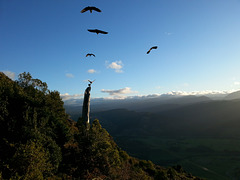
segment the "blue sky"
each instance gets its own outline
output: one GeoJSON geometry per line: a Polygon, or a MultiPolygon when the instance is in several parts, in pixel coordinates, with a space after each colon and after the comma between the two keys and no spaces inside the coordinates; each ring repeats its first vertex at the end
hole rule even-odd
{"type": "Polygon", "coordinates": [[[63,94],[75,97],[82,94],[87,86],[87,79],[96,80],[92,86],[92,97],[116,97],[167,93],[173,91],[182,91],[186,92],[199,91],[224,91],[239,90],[240,86],[240,0],[234,0],[139,0],[120,1],[114,0],[33,0],[0,0],[0,71],[17,76],[21,72],[30,72],[32,76],[46,82],[51,90],[56,90],[63,94]],[[102,13],[94,12],[90,14],[89,12],[79,13],[85,6],[95,6],[101,9],[102,13]],[[90,33],[86,30],[96,28],[110,33],[106,35],[90,33]],[[150,54],[146,54],[149,48],[156,45],[158,49],[152,50],[150,54]],[[84,57],[88,53],[94,53],[96,57],[84,57]]]}

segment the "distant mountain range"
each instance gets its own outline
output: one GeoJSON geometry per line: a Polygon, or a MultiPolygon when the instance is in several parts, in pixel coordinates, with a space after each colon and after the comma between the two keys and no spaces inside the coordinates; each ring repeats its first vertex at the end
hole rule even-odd
{"type": "MultiPolygon", "coordinates": [[[[132,97],[124,99],[112,99],[96,98],[92,98],[91,101],[91,111],[94,112],[109,110],[114,109],[118,109],[122,108],[131,110],[140,111],[152,111],[152,107],[154,107],[159,106],[159,110],[165,110],[170,109],[174,107],[178,107],[183,105],[209,101],[218,100],[229,100],[240,99],[240,91],[238,91],[228,94],[208,94],[199,96],[191,95],[184,96],[182,95],[176,95],[168,94],[158,95],[154,95],[139,97],[132,97]]],[[[64,105],[66,109],[71,115],[76,114],[81,114],[82,105],[83,101],[82,99],[70,99],[64,101],[64,105]]]]}
{"type": "MultiPolygon", "coordinates": [[[[107,110],[123,108],[131,110],[140,111],[144,111],[147,109],[151,109],[152,106],[165,105],[173,104],[176,105],[183,105],[195,103],[200,102],[209,101],[213,100],[211,98],[204,96],[192,96],[194,95],[186,96],[165,95],[165,96],[148,97],[140,98],[114,99],[116,100],[100,99],[92,99],[91,102],[91,111],[94,112],[102,111],[107,110]]],[[[65,101],[64,105],[68,112],[70,111],[71,112],[77,110],[81,111],[82,104],[83,100],[82,99],[80,100],[76,100],[75,99],[74,104],[69,102],[72,100],[69,101],[65,101]]]]}
{"type": "Polygon", "coordinates": [[[240,99],[240,91],[236,91],[236,92],[231,93],[227,95],[227,96],[223,99],[228,100],[240,99]]]}
{"type": "MultiPolygon", "coordinates": [[[[138,99],[117,100],[107,101],[101,104],[96,104],[92,103],[91,108],[91,119],[98,118],[105,128],[113,135],[149,135],[158,136],[162,135],[171,136],[216,136],[232,137],[240,135],[240,110],[239,112],[240,104],[240,91],[229,94],[222,100],[213,100],[205,96],[169,96],[152,98],[138,99]]],[[[66,110],[74,120],[81,116],[81,106],[65,106],[66,110]]]]}
{"type": "MultiPolygon", "coordinates": [[[[194,92],[190,93],[182,92],[170,92],[166,94],[160,94],[162,95],[155,94],[143,96],[130,96],[123,99],[117,99],[97,98],[91,98],[91,103],[95,105],[100,105],[98,104],[104,105],[102,104],[107,105],[111,103],[115,103],[122,104],[134,102],[153,101],[159,101],[159,100],[163,101],[167,101],[173,99],[184,97],[193,96],[197,97],[204,96],[212,100],[224,100],[225,98],[238,99],[240,98],[240,91],[237,91],[232,93],[224,92],[225,91],[219,92],[211,91],[207,91],[205,92],[194,92]]],[[[62,96],[65,105],[75,106],[78,106],[82,104],[83,99],[67,98],[63,95],[62,96]]]]}
{"type": "MultiPolygon", "coordinates": [[[[103,125],[112,135],[121,136],[129,136],[133,135],[140,136],[167,136],[176,137],[183,136],[218,137],[239,137],[240,133],[240,113],[239,109],[240,105],[240,100],[238,101],[219,101],[205,102],[188,105],[185,106],[175,107],[169,110],[157,112],[157,111],[149,113],[150,112],[139,112],[131,111],[124,109],[117,109],[94,113],[93,114],[92,118],[97,118],[101,121],[103,125]]],[[[154,109],[157,110],[156,106],[154,109]]]]}

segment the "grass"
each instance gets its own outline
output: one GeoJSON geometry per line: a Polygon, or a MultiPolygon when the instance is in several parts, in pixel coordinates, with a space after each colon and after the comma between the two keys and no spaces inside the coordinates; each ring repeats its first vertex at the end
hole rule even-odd
{"type": "Polygon", "coordinates": [[[150,160],[157,164],[164,166],[171,166],[179,164],[186,170],[194,175],[204,178],[214,180],[221,180],[236,178],[239,176],[240,170],[240,139],[229,138],[167,138],[145,137],[116,137],[116,140],[120,147],[127,151],[131,155],[143,159],[150,160]]]}

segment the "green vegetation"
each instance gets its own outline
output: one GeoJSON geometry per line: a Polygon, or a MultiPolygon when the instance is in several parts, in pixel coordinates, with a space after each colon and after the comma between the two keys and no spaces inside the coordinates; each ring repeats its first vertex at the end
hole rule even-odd
{"type": "Polygon", "coordinates": [[[22,179],[43,179],[56,173],[62,160],[62,154],[61,149],[70,137],[70,127],[66,124],[67,116],[63,104],[58,92],[54,91],[49,91],[47,88],[47,84],[38,79],[33,79],[29,73],[24,73],[19,75],[19,79],[15,82],[11,80],[2,73],[0,75],[0,100],[1,104],[0,115],[0,147],[0,166],[2,173],[2,177],[7,179],[15,177],[22,179]]]}
{"type": "Polygon", "coordinates": [[[147,136],[143,137],[129,136],[127,137],[116,137],[116,142],[131,155],[139,158],[152,160],[155,164],[160,164],[163,166],[172,166],[176,164],[180,164],[186,170],[197,176],[208,179],[215,180],[223,179],[224,180],[238,178],[239,176],[239,171],[240,167],[239,163],[240,159],[239,157],[240,153],[240,140],[231,138],[200,138],[192,137],[194,138],[186,137],[177,138],[165,137],[159,137],[147,136]]]}
{"type": "Polygon", "coordinates": [[[132,156],[142,159],[147,159],[166,167],[180,164],[186,170],[194,175],[212,180],[227,179],[238,179],[240,166],[240,140],[239,136],[240,122],[239,99],[232,101],[217,101],[193,104],[159,113],[139,112],[122,109],[117,109],[99,112],[95,112],[95,116],[99,118],[103,127],[113,136],[118,145],[132,156]]]}
{"type": "Polygon", "coordinates": [[[47,84],[38,79],[33,79],[29,73],[20,74],[18,81],[13,81],[0,72],[0,172],[0,179],[32,179],[36,180],[45,179],[119,179],[147,179],[171,180],[190,179],[199,179],[186,172],[179,166],[174,166],[170,168],[164,168],[154,164],[150,161],[143,160],[139,160],[130,156],[124,151],[120,149],[106,130],[102,127],[96,118],[91,125],[86,125],[80,117],[77,123],[69,119],[63,107],[63,103],[57,91],[51,91],[47,89],[47,84]]]}

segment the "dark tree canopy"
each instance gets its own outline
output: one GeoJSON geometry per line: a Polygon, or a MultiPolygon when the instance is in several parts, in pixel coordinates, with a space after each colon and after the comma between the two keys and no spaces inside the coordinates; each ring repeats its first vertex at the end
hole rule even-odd
{"type": "MultiPolygon", "coordinates": [[[[15,161],[11,160],[15,157],[20,159],[27,154],[20,153],[19,149],[24,152],[28,150],[23,148],[35,148],[35,145],[31,144],[35,141],[42,146],[41,152],[48,155],[43,155],[43,162],[50,164],[51,169],[47,170],[49,175],[57,172],[60,163],[62,158],[61,149],[68,140],[69,138],[69,129],[70,129],[66,123],[68,117],[63,107],[63,103],[57,91],[51,91],[47,89],[47,84],[38,79],[33,79],[30,73],[23,73],[19,75],[19,79],[17,81],[13,81],[2,73],[0,73],[0,101],[1,105],[0,114],[0,147],[0,166],[3,171],[3,177],[6,178],[13,174],[14,176],[25,177],[24,172],[27,172],[28,167],[27,165],[25,170],[20,169],[15,172],[11,171],[15,165],[15,161]]],[[[45,173],[38,176],[41,177],[45,177],[45,173]]]]}
{"type": "Polygon", "coordinates": [[[174,168],[163,168],[154,164],[150,161],[141,160],[131,157],[124,151],[120,149],[106,130],[102,127],[97,119],[93,121],[91,125],[87,124],[80,118],[77,123],[70,119],[66,113],[59,92],[55,91],[51,91],[47,89],[47,84],[38,79],[33,79],[30,73],[21,73],[17,81],[13,81],[0,72],[0,168],[0,179],[90,179],[98,178],[105,179],[117,179],[121,180],[134,179],[198,179],[186,173],[180,167],[174,168]]]}

